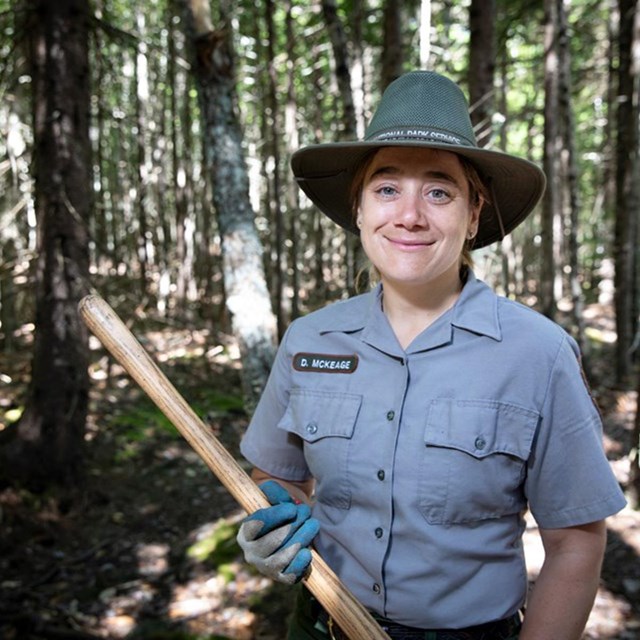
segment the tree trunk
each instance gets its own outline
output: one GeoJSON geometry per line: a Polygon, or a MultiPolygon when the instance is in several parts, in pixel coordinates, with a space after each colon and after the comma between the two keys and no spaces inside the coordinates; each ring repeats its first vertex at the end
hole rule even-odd
{"type": "MultiPolygon", "coordinates": [[[[639,155],[640,135],[638,131],[638,121],[640,98],[640,3],[635,2],[632,8],[633,14],[625,17],[633,26],[631,41],[631,59],[630,63],[632,94],[632,104],[633,120],[631,124],[634,144],[631,155],[631,166],[625,182],[627,195],[626,202],[633,222],[635,246],[637,246],[638,225],[637,220],[640,207],[640,189],[637,178],[640,160],[639,155]]],[[[632,449],[630,456],[630,502],[635,509],[640,508],[640,394],[638,392],[636,415],[631,441],[632,449]]],[[[637,349],[640,344],[640,324],[636,323],[636,337],[634,344],[637,349]]],[[[636,386],[640,393],[640,374],[636,372],[636,386]]],[[[637,285],[634,277],[633,288],[635,294],[637,285]]]]}
{"type": "MultiPolygon", "coordinates": [[[[148,157],[148,147],[146,138],[147,126],[147,115],[149,95],[148,60],[146,53],[146,44],[143,39],[138,43],[136,54],[135,75],[136,97],[135,101],[137,166],[135,210],[137,214],[138,222],[137,246],[140,269],[140,277],[139,281],[141,300],[147,295],[147,279],[150,275],[149,271],[150,255],[149,248],[151,244],[150,237],[151,230],[148,219],[149,183],[150,164],[148,157]]],[[[145,33],[145,19],[143,14],[137,14],[137,28],[143,38],[145,33]]]]}
{"type": "MultiPolygon", "coordinates": [[[[637,401],[636,414],[631,439],[631,449],[629,457],[630,467],[629,485],[627,493],[630,507],[636,510],[640,509],[640,401],[637,401]]],[[[636,383],[637,396],[640,400],[640,375],[636,383]]]]}
{"type": "Polygon", "coordinates": [[[254,407],[266,382],[275,353],[276,325],[264,274],[263,251],[257,232],[249,195],[249,184],[242,144],[242,135],[236,111],[235,81],[233,70],[233,51],[230,27],[224,24],[214,30],[208,0],[185,0],[188,36],[193,48],[193,70],[197,84],[204,134],[205,163],[209,173],[221,239],[226,304],[231,317],[233,331],[239,344],[243,366],[243,382],[246,401],[249,411],[254,407]]]}
{"type": "Polygon", "coordinates": [[[363,138],[367,122],[367,106],[366,102],[368,81],[366,77],[366,71],[367,65],[365,60],[364,31],[367,9],[365,5],[365,0],[351,0],[351,9],[348,15],[349,26],[351,31],[351,84],[355,113],[358,138],[363,138]]]}
{"type": "MultiPolygon", "coordinates": [[[[508,88],[508,76],[507,72],[508,62],[508,47],[502,47],[499,56],[499,79],[500,91],[498,95],[498,108],[502,116],[497,133],[497,147],[505,153],[507,149],[507,127],[509,120],[509,112],[507,96],[508,88]]],[[[517,287],[515,250],[512,235],[508,234],[500,244],[501,277],[504,296],[511,297],[517,287]]]]}
{"type": "MultiPolygon", "coordinates": [[[[336,0],[322,0],[322,10],[332,46],[335,66],[335,71],[342,107],[341,125],[337,138],[345,140],[354,140],[357,136],[357,122],[351,82],[351,73],[346,33],[337,12],[336,0]]],[[[358,243],[353,235],[348,232],[339,231],[345,233],[346,271],[347,288],[351,296],[355,293],[358,256],[358,243]]]]}
{"type": "MultiPolygon", "coordinates": [[[[288,159],[299,147],[299,140],[297,124],[297,109],[294,72],[297,59],[296,44],[296,35],[294,30],[293,7],[292,0],[286,0],[286,17],[285,21],[286,47],[287,82],[284,133],[288,159]]],[[[294,180],[288,180],[286,190],[287,209],[289,213],[289,258],[292,296],[291,303],[291,320],[297,318],[300,314],[300,276],[298,266],[298,239],[300,223],[298,219],[300,211],[299,202],[299,190],[294,180]]]]}
{"type": "MultiPolygon", "coordinates": [[[[175,274],[175,302],[178,309],[184,308],[188,295],[189,288],[194,286],[193,280],[194,276],[192,263],[193,258],[188,251],[188,235],[190,202],[192,203],[193,193],[189,154],[184,152],[192,149],[191,140],[191,112],[188,94],[188,81],[178,69],[177,62],[185,52],[177,50],[176,41],[179,35],[175,27],[173,16],[180,13],[180,9],[174,0],[169,3],[169,53],[167,62],[169,81],[171,85],[170,108],[172,163],[172,186],[175,203],[175,217],[174,221],[175,237],[175,270],[169,263],[164,267],[175,274]],[[186,106],[181,105],[178,98],[182,92],[185,96],[186,106]]],[[[167,221],[166,242],[170,244],[170,226],[167,221]]],[[[202,259],[207,261],[206,253],[202,259]]],[[[167,256],[172,254],[168,251],[167,256]]]]}
{"type": "Polygon", "coordinates": [[[267,128],[266,155],[271,157],[272,173],[268,178],[272,186],[268,206],[272,213],[270,218],[274,220],[275,234],[274,242],[275,246],[275,290],[274,294],[278,336],[283,337],[286,327],[284,304],[284,291],[286,284],[286,264],[284,246],[284,218],[281,204],[280,191],[280,139],[279,108],[277,96],[278,90],[274,45],[276,38],[274,19],[275,8],[272,0],[264,0],[265,20],[267,28],[266,56],[267,76],[267,102],[266,106],[267,128]]]}
{"type": "Polygon", "coordinates": [[[351,71],[350,67],[346,33],[337,12],[336,0],[322,0],[322,9],[332,47],[335,65],[335,73],[341,99],[342,110],[341,127],[339,134],[339,139],[352,140],[357,137],[357,126],[351,82],[351,71]]]}
{"type": "Polygon", "coordinates": [[[381,90],[383,90],[403,73],[403,64],[404,60],[402,38],[403,29],[402,28],[402,2],[399,0],[386,0],[384,5],[383,20],[383,42],[381,66],[381,90]]]}
{"type": "Polygon", "coordinates": [[[559,65],[559,102],[563,136],[562,173],[564,186],[567,192],[566,205],[568,209],[567,219],[567,249],[569,272],[569,288],[571,299],[571,309],[572,333],[584,354],[588,345],[584,338],[583,300],[579,269],[578,242],[580,203],[578,173],[575,145],[575,129],[571,85],[571,58],[567,18],[563,0],[557,0],[557,5],[559,32],[558,43],[559,65]]]}
{"type": "Polygon", "coordinates": [[[558,174],[558,128],[557,123],[558,101],[558,66],[557,43],[558,21],[556,0],[545,0],[545,64],[544,78],[545,94],[544,119],[544,167],[548,182],[543,200],[541,233],[542,237],[541,276],[539,299],[541,312],[553,319],[556,313],[555,282],[557,266],[555,252],[556,230],[556,219],[560,202],[558,174]]]}
{"type": "Polygon", "coordinates": [[[637,164],[638,146],[637,122],[638,118],[637,89],[639,73],[632,63],[632,49],[640,45],[634,32],[634,16],[638,9],[638,0],[619,0],[620,21],[617,111],[616,194],[614,259],[615,263],[615,302],[617,335],[616,358],[616,377],[622,383],[628,381],[631,371],[630,350],[633,338],[634,316],[635,260],[634,252],[636,241],[638,213],[634,206],[634,189],[637,183],[635,169],[637,164]]]}
{"type": "Polygon", "coordinates": [[[419,57],[421,69],[429,69],[429,64],[431,52],[431,0],[420,0],[419,27],[419,57]]]}
{"type": "Polygon", "coordinates": [[[495,37],[495,0],[472,0],[470,7],[470,35],[468,81],[471,118],[479,146],[488,146],[492,138],[492,121],[494,109],[494,83],[496,50],[495,37]]]}
{"type": "Polygon", "coordinates": [[[6,238],[0,246],[0,326],[3,330],[0,334],[0,347],[5,354],[11,354],[14,350],[14,333],[18,325],[18,318],[16,314],[15,301],[16,292],[14,280],[13,271],[18,254],[13,238],[6,238]]]}
{"type": "Polygon", "coordinates": [[[90,212],[91,178],[89,126],[88,4],[86,0],[30,0],[28,7],[33,101],[35,190],[38,242],[35,275],[36,327],[31,379],[25,413],[15,428],[2,433],[8,440],[1,450],[3,459],[0,466],[6,479],[23,481],[37,490],[53,484],[70,484],[78,480],[82,465],[82,450],[88,398],[88,357],[87,332],[77,313],[77,303],[88,291],[88,249],[87,226],[90,212]]]}

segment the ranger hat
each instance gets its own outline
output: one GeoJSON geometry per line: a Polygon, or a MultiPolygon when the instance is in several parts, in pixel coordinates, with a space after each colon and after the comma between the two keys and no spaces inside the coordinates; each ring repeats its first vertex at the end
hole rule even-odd
{"type": "Polygon", "coordinates": [[[473,248],[479,248],[500,240],[522,222],[533,209],[543,193],[546,182],[544,174],[539,167],[527,160],[501,152],[478,147],[464,94],[454,82],[436,73],[427,71],[412,71],[400,77],[388,86],[373,117],[368,126],[363,140],[312,145],[302,148],[292,155],[291,165],[298,184],[319,209],[342,227],[357,234],[350,198],[352,180],[361,161],[370,151],[383,147],[420,147],[446,150],[466,158],[475,168],[491,193],[491,201],[484,204],[473,248]]]}

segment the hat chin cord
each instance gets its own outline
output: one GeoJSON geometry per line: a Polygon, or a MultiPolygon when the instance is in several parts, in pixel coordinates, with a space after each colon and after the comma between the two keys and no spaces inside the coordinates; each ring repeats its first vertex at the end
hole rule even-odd
{"type": "Polygon", "coordinates": [[[507,235],[505,229],[499,207],[497,201],[494,185],[494,181],[493,178],[489,178],[489,188],[490,190],[492,203],[499,226],[501,235],[500,240],[502,240],[507,235]]]}

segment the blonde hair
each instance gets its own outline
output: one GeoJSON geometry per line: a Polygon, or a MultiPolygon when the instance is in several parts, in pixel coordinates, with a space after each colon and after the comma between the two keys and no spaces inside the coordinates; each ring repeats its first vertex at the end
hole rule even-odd
{"type": "MultiPolygon", "coordinates": [[[[456,154],[461,164],[469,189],[469,204],[473,207],[482,206],[490,202],[489,190],[476,168],[467,158],[456,154]]],[[[366,153],[359,161],[354,172],[350,187],[350,199],[353,222],[356,222],[366,174],[374,157],[381,148],[376,148],[366,153]]],[[[460,276],[464,279],[468,270],[474,267],[472,252],[475,238],[466,239],[460,257],[460,276]]],[[[368,274],[368,280],[371,285],[380,281],[380,276],[375,266],[368,264],[359,269],[356,279],[356,289],[365,278],[365,274],[368,274]]]]}

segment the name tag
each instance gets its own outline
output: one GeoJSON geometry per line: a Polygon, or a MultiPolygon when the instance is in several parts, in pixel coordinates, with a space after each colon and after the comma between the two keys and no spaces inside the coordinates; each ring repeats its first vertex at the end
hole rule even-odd
{"type": "Polygon", "coordinates": [[[335,373],[352,373],[357,369],[358,363],[358,359],[357,355],[338,355],[307,353],[297,353],[293,359],[293,366],[297,371],[306,372],[335,373]]]}

